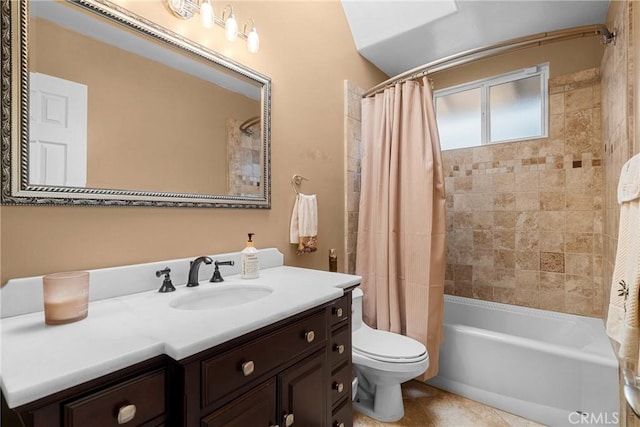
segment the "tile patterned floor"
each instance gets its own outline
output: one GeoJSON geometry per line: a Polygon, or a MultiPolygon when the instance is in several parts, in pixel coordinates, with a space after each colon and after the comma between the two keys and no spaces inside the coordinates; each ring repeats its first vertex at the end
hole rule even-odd
{"type": "Polygon", "coordinates": [[[405,408],[405,416],[400,420],[394,423],[381,423],[354,411],[354,427],[505,427],[538,427],[542,425],[442,390],[430,386],[417,381],[411,381],[403,384],[403,396],[405,408]]]}

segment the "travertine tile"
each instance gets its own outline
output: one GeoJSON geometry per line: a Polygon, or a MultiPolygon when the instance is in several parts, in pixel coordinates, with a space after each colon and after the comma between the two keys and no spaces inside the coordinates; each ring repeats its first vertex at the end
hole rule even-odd
{"type": "Polygon", "coordinates": [[[519,213],[514,211],[497,211],[493,213],[493,218],[494,228],[499,229],[514,230],[515,228],[519,213]]]}
{"type": "Polygon", "coordinates": [[[566,253],[566,273],[574,275],[585,276],[592,275],[592,268],[593,260],[591,254],[582,254],[566,253]]]}
{"type": "Polygon", "coordinates": [[[473,177],[454,177],[453,181],[454,183],[454,187],[453,192],[458,193],[467,193],[472,191],[473,177]]]}
{"type": "Polygon", "coordinates": [[[493,232],[489,230],[473,230],[473,241],[474,249],[492,249],[494,245],[493,244],[493,232]]]}
{"type": "Polygon", "coordinates": [[[497,268],[511,269],[515,268],[515,252],[510,250],[501,250],[497,249],[493,251],[493,265],[497,268]]]}
{"type": "Polygon", "coordinates": [[[563,253],[541,252],[540,255],[540,269],[541,271],[562,273],[565,272],[565,256],[563,253]]]}
{"type": "Polygon", "coordinates": [[[515,206],[515,193],[499,193],[495,195],[493,200],[494,204],[494,211],[510,211],[514,210],[515,206]]]}
{"type": "Polygon", "coordinates": [[[535,252],[539,251],[539,233],[536,231],[528,231],[522,232],[518,231],[516,234],[516,250],[522,252],[535,252]]]}
{"type": "Polygon", "coordinates": [[[498,230],[496,229],[493,233],[493,249],[498,249],[515,250],[515,232],[512,230],[498,230]]]}
{"type": "Polygon", "coordinates": [[[585,109],[592,108],[593,104],[593,88],[590,84],[589,86],[574,90],[569,91],[565,93],[565,99],[564,112],[566,113],[585,109]]]}
{"type": "Polygon", "coordinates": [[[561,253],[565,251],[564,234],[558,231],[548,231],[544,232],[539,232],[539,248],[541,252],[552,252],[561,253]]]}
{"type": "Polygon", "coordinates": [[[480,212],[473,212],[473,229],[494,229],[494,212],[478,211],[480,212]]]}
{"type": "Polygon", "coordinates": [[[539,186],[540,190],[553,191],[558,191],[565,188],[565,171],[562,169],[550,169],[552,170],[539,171],[539,186]]]}
{"type": "Polygon", "coordinates": [[[567,274],[565,277],[565,291],[568,296],[572,297],[576,295],[576,294],[585,297],[594,297],[594,282],[592,276],[580,276],[567,274]]]}
{"type": "Polygon", "coordinates": [[[518,231],[534,231],[538,230],[539,226],[539,211],[535,210],[529,210],[527,211],[521,211],[517,213],[517,217],[515,229],[518,231]]]}
{"type": "Polygon", "coordinates": [[[516,198],[515,209],[519,211],[538,211],[540,203],[539,194],[536,190],[535,192],[519,192],[515,193],[516,198]]]}
{"type": "Polygon", "coordinates": [[[456,229],[465,228],[473,228],[473,212],[453,212],[453,224],[456,229]]]}
{"type": "Polygon", "coordinates": [[[557,232],[564,229],[565,225],[565,216],[564,212],[558,211],[539,211],[538,214],[538,220],[539,230],[544,231],[555,231],[557,232]]]}
{"type": "Polygon", "coordinates": [[[566,233],[566,252],[577,253],[582,253],[593,254],[593,233],[566,233]]]}
{"type": "Polygon", "coordinates": [[[565,274],[561,273],[540,272],[540,290],[546,292],[565,292],[565,274]]]}
{"type": "Polygon", "coordinates": [[[525,289],[534,290],[538,290],[539,286],[540,278],[540,271],[519,270],[515,270],[515,280],[516,286],[525,289]]]}
{"type": "Polygon", "coordinates": [[[549,111],[551,115],[556,114],[564,114],[564,92],[549,95],[549,111]]]}
{"type": "Polygon", "coordinates": [[[516,259],[516,269],[523,270],[531,270],[540,271],[540,252],[528,252],[516,251],[515,255],[516,259]]]}
{"type": "Polygon", "coordinates": [[[564,210],[565,206],[565,193],[560,191],[544,192],[541,191],[539,196],[540,198],[540,210],[547,211],[557,211],[564,210]]]}
{"type": "Polygon", "coordinates": [[[595,215],[595,211],[574,211],[568,213],[569,219],[566,223],[566,231],[575,233],[580,232],[595,232],[594,225],[595,215]]]}
{"type": "Polygon", "coordinates": [[[515,173],[505,173],[503,174],[495,174],[493,177],[493,191],[497,193],[508,192],[513,192],[515,189],[515,173]]]}

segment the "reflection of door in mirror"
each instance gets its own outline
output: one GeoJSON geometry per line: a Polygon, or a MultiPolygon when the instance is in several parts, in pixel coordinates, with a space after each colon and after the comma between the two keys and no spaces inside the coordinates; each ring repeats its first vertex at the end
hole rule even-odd
{"type": "Polygon", "coordinates": [[[46,185],[80,187],[86,187],[87,115],[87,89],[86,85],[38,73],[30,73],[30,122],[29,145],[29,181],[31,185],[46,185]]]}

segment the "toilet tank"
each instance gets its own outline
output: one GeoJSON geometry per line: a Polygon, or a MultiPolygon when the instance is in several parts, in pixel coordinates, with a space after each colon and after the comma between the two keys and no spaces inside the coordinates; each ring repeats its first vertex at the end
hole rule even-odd
{"type": "Polygon", "coordinates": [[[362,307],[363,291],[359,288],[355,288],[352,292],[352,332],[360,328],[362,324],[362,307]]]}

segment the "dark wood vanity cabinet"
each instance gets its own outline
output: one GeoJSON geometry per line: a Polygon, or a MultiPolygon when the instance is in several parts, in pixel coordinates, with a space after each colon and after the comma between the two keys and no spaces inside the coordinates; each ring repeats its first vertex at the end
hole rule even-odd
{"type": "Polygon", "coordinates": [[[352,408],[352,381],[354,374],[352,365],[351,322],[351,291],[348,291],[328,309],[330,314],[331,336],[329,348],[329,356],[330,376],[328,384],[328,397],[330,412],[330,421],[326,425],[332,427],[352,427],[353,423],[352,408]]]}
{"type": "Polygon", "coordinates": [[[247,335],[192,357],[179,364],[184,388],[175,391],[174,399],[183,401],[183,407],[178,413],[184,417],[174,425],[211,427],[224,426],[261,427],[277,426],[284,427],[352,427],[351,382],[353,375],[351,360],[351,292],[347,291],[342,298],[247,335]]]}
{"type": "Polygon", "coordinates": [[[160,356],[63,391],[18,408],[14,412],[8,409],[3,398],[2,419],[1,426],[12,427],[110,427],[124,425],[152,427],[169,426],[169,404],[166,393],[169,383],[168,357],[160,356]]]}
{"type": "MultiPolygon", "coordinates": [[[[353,376],[351,358],[351,294],[349,290],[342,298],[247,334],[178,362],[162,356],[16,409],[27,427],[57,426],[72,427],[95,427],[124,425],[154,427],[164,426],[177,427],[268,427],[272,426],[287,427],[352,427],[351,382],[353,376]],[[135,417],[123,424],[118,424],[118,416],[123,420],[133,409],[135,404],[135,417]]],[[[12,426],[9,422],[3,411],[3,425],[12,426]]]]}

